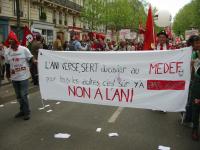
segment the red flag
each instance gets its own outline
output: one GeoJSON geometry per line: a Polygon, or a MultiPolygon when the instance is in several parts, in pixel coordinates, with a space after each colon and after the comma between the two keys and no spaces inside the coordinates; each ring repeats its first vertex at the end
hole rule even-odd
{"type": "Polygon", "coordinates": [[[33,35],[27,26],[25,26],[24,29],[24,34],[23,39],[21,45],[24,46],[28,47],[28,46],[33,40],[33,35]]]}
{"type": "Polygon", "coordinates": [[[144,45],[143,49],[146,50],[154,50],[155,48],[155,39],[154,28],[154,24],[152,12],[151,6],[149,6],[148,15],[146,23],[146,29],[144,37],[144,45]]]}

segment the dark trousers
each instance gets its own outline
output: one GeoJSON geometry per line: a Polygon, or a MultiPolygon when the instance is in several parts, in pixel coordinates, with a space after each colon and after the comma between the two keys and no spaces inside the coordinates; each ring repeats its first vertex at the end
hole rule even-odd
{"type": "Polygon", "coordinates": [[[4,79],[5,71],[5,65],[2,65],[0,75],[1,73],[1,78],[4,79]]]}
{"type": "Polygon", "coordinates": [[[200,104],[195,104],[195,99],[200,99],[200,80],[199,78],[195,78],[195,79],[192,86],[192,94],[191,98],[193,102],[192,109],[192,116],[193,128],[194,130],[198,130],[199,128],[199,118],[200,108],[200,104]]]}
{"type": "Polygon", "coordinates": [[[28,78],[27,80],[17,81],[12,81],[16,96],[18,101],[20,105],[20,112],[21,112],[26,115],[30,114],[30,111],[28,99],[28,87],[29,83],[28,78]]]}
{"type": "MultiPolygon", "coordinates": [[[[0,77],[0,88],[1,86],[2,79],[0,75],[0,77]]],[[[1,67],[1,63],[0,65],[0,73],[2,69],[1,67]]]]}
{"type": "Polygon", "coordinates": [[[31,64],[30,69],[31,75],[34,85],[38,85],[38,69],[37,64],[31,64]]]}
{"type": "Polygon", "coordinates": [[[192,111],[193,109],[193,115],[192,119],[193,123],[193,128],[194,130],[198,130],[199,128],[199,119],[200,109],[200,105],[198,104],[193,104],[192,111]]]}
{"type": "Polygon", "coordinates": [[[188,99],[186,107],[186,111],[185,115],[184,122],[192,122],[192,95],[191,95],[192,93],[191,89],[192,91],[192,83],[193,83],[191,80],[189,88],[188,99]]]}

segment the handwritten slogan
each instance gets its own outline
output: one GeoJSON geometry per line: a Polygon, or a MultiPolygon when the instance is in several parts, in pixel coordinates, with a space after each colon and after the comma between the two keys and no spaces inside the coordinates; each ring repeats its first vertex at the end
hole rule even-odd
{"type": "Polygon", "coordinates": [[[143,51],[137,52],[62,52],[43,50],[39,50],[39,77],[41,94],[43,99],[59,100],[94,104],[116,106],[141,108],[176,112],[177,111],[183,111],[187,102],[188,90],[190,79],[190,64],[191,48],[185,48],[180,50],[172,50],[159,52],[155,51],[147,52],[143,51]]]}

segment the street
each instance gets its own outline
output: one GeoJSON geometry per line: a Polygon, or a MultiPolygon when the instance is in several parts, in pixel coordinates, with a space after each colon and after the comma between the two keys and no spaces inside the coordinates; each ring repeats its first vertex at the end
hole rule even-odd
{"type": "Polygon", "coordinates": [[[0,0],[0,150],[200,150],[200,133],[199,129],[200,121],[200,21],[200,0],[161,1],[151,0],[0,0]],[[187,105],[187,113],[182,113],[187,105]],[[30,110],[28,105],[27,96],[30,104],[30,110]],[[17,94],[19,103],[16,98],[17,94]]]}
{"type": "Polygon", "coordinates": [[[200,142],[195,142],[191,140],[191,129],[180,125],[179,121],[180,117],[180,113],[169,113],[165,114],[148,110],[125,108],[110,107],[108,106],[92,105],[69,102],[61,102],[60,104],[55,101],[44,101],[47,106],[44,110],[39,110],[42,106],[42,102],[38,88],[30,84],[30,102],[32,113],[31,119],[29,121],[25,121],[21,118],[14,118],[14,114],[18,112],[19,105],[15,102],[14,94],[10,84],[6,84],[1,87],[1,98],[0,117],[0,150],[60,150],[103,150],[101,149],[108,150],[157,150],[159,145],[170,147],[173,150],[199,150],[200,142]],[[58,133],[67,133],[71,135],[70,139],[60,139],[54,138],[54,134],[58,133]],[[116,137],[109,137],[108,133],[117,133],[120,135],[116,137]],[[96,128],[102,128],[101,132],[96,132],[96,128]],[[4,92],[6,99],[2,96],[4,92]],[[49,110],[53,110],[50,112],[46,112],[49,110]]]}

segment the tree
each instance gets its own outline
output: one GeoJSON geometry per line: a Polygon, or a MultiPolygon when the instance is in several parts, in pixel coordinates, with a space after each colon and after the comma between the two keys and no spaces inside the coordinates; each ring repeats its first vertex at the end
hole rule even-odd
{"type": "Polygon", "coordinates": [[[84,3],[84,7],[81,13],[81,20],[86,23],[88,24],[90,30],[94,30],[101,24],[103,16],[102,18],[102,16],[103,12],[102,14],[104,7],[103,8],[104,2],[104,0],[85,0],[84,3]]]}
{"type": "Polygon", "coordinates": [[[186,5],[179,11],[175,17],[173,25],[173,31],[174,31],[176,35],[184,35],[186,29],[187,30],[193,28],[195,28],[200,29],[200,22],[199,18],[200,14],[200,1],[198,0],[193,0],[193,1],[186,5]]]}
{"type": "Polygon", "coordinates": [[[111,28],[117,30],[117,31],[121,29],[122,28],[130,28],[133,19],[132,18],[134,14],[133,15],[133,10],[130,6],[128,2],[128,0],[116,0],[115,2],[107,4],[107,7],[108,13],[109,11],[107,23],[110,29],[111,28]]]}
{"type": "Polygon", "coordinates": [[[140,18],[144,24],[146,16],[143,3],[146,1],[141,2],[138,0],[115,0],[111,1],[107,0],[85,0],[84,7],[84,8],[81,14],[82,18],[82,21],[87,23],[88,24],[90,29],[93,30],[97,29],[97,27],[102,25],[106,26],[106,28],[118,31],[119,30],[123,28],[133,28],[137,29],[139,24],[139,22],[140,18]]]}
{"type": "Polygon", "coordinates": [[[200,30],[200,18],[199,20],[200,12],[200,1],[198,0],[193,0],[194,6],[197,6],[193,9],[196,9],[194,10],[195,14],[195,22],[196,20],[195,24],[200,30]]]}

